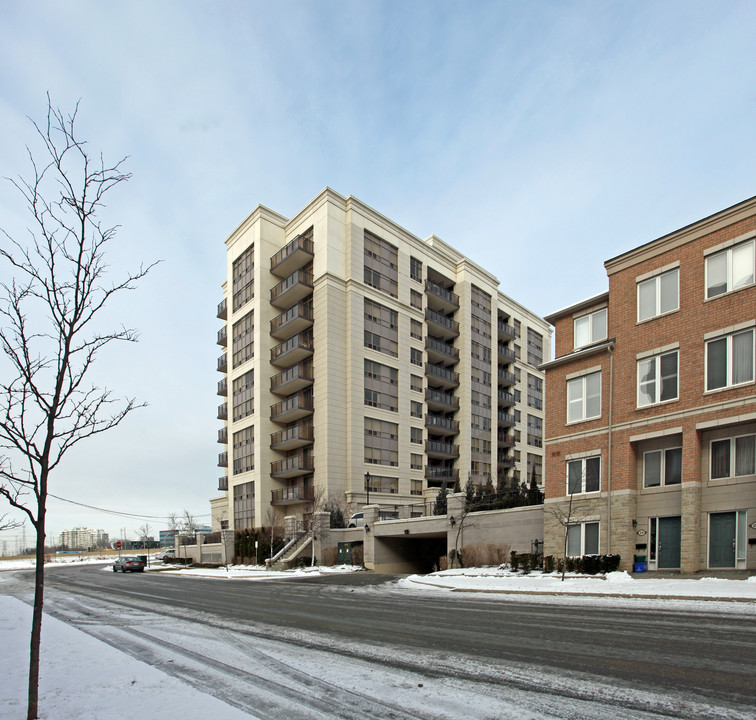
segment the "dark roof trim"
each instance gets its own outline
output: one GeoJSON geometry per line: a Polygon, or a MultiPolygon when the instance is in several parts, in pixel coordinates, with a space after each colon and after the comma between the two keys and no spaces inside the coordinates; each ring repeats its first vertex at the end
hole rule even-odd
{"type": "Polygon", "coordinates": [[[607,291],[581,301],[572,305],[545,316],[543,319],[550,324],[554,325],[553,321],[567,315],[572,314],[580,310],[605,301],[608,301],[610,292],[607,291]]]}
{"type": "Polygon", "coordinates": [[[539,370],[544,371],[570,362],[597,354],[614,348],[615,342],[615,338],[608,340],[583,348],[566,355],[558,357],[551,361],[542,364],[538,366],[539,370]]]}

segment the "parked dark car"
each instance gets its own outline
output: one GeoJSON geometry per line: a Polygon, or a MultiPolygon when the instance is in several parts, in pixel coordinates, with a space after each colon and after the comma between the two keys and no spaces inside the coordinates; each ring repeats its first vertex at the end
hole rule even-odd
{"type": "Polygon", "coordinates": [[[124,556],[116,560],[113,565],[113,572],[144,572],[145,566],[144,562],[140,558],[132,556],[124,556]]]}

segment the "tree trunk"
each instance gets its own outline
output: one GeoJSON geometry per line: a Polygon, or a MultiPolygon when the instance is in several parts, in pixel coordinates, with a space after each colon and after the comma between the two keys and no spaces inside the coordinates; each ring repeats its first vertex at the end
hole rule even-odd
{"type": "Polygon", "coordinates": [[[38,501],[38,516],[35,524],[36,532],[36,548],[35,589],[30,647],[28,698],[27,720],[37,720],[38,714],[39,672],[42,617],[44,597],[45,524],[46,504],[46,492],[40,494],[38,501]]]}

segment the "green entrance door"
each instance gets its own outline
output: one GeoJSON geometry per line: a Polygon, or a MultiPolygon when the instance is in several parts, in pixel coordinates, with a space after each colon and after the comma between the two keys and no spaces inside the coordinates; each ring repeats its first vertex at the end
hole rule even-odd
{"type": "Polygon", "coordinates": [[[681,517],[673,517],[659,518],[659,529],[658,558],[657,569],[675,569],[680,568],[681,560],[681,517]]]}
{"type": "Polygon", "coordinates": [[[736,520],[736,512],[726,512],[724,513],[712,513],[710,517],[709,540],[709,568],[735,568],[736,520]]]}

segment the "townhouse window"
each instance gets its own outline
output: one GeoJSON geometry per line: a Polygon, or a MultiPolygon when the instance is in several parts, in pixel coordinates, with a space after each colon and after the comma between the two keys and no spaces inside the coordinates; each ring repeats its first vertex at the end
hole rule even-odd
{"type": "Polygon", "coordinates": [[[586,522],[569,525],[567,529],[567,555],[570,557],[579,557],[585,555],[593,555],[599,553],[599,522],[586,522]]]}
{"type": "Polygon", "coordinates": [[[422,262],[414,257],[410,257],[410,275],[411,279],[418,282],[422,282],[423,275],[422,270],[422,262]]]}
{"type": "Polygon", "coordinates": [[[421,322],[412,318],[410,321],[410,337],[421,340],[422,338],[422,331],[423,327],[421,322]]]}
{"type": "Polygon", "coordinates": [[[574,348],[579,348],[603,340],[607,338],[607,309],[604,308],[574,319],[574,348]]]}
{"type": "Polygon", "coordinates": [[[677,310],[679,306],[679,267],[638,283],[637,288],[637,313],[639,322],[677,310]]]}
{"type": "Polygon", "coordinates": [[[754,250],[755,240],[749,240],[717,253],[706,257],[706,274],[707,298],[711,298],[721,294],[736,290],[754,283],[755,254],[754,250]]]}
{"type": "Polygon", "coordinates": [[[422,428],[410,427],[410,442],[416,444],[422,444],[423,440],[423,432],[422,428]]]}
{"type": "Polygon", "coordinates": [[[412,374],[410,377],[410,389],[415,392],[423,392],[423,381],[422,377],[412,374]]]}
{"type": "Polygon", "coordinates": [[[567,384],[567,422],[575,422],[600,417],[601,411],[601,373],[600,371],[569,380],[567,384]]]}
{"type": "Polygon", "coordinates": [[[415,365],[422,366],[422,361],[423,355],[422,350],[415,348],[410,348],[410,362],[415,365]]]}
{"type": "Polygon", "coordinates": [[[637,403],[640,407],[678,399],[678,350],[639,360],[637,364],[637,403]]]}
{"type": "Polygon", "coordinates": [[[750,329],[745,331],[734,333],[708,341],[706,345],[706,390],[713,390],[733,386],[754,380],[754,330],[750,329]]]}
{"type": "Polygon", "coordinates": [[[422,418],[423,406],[421,402],[411,401],[411,409],[410,413],[412,417],[418,418],[422,418]]]}
{"type": "Polygon", "coordinates": [[[410,290],[410,303],[412,307],[418,309],[422,310],[423,306],[423,298],[422,294],[414,290],[410,290]]]}
{"type": "Polygon", "coordinates": [[[414,453],[410,453],[410,468],[416,470],[422,470],[423,458],[423,454],[414,453]]]}
{"type": "Polygon", "coordinates": [[[681,484],[682,468],[682,448],[663,449],[646,452],[643,457],[643,465],[644,487],[648,488],[681,484]]]}
{"type": "Polygon", "coordinates": [[[571,460],[567,461],[567,494],[569,495],[596,492],[600,491],[600,456],[596,456],[571,460]]]}
{"type": "Polygon", "coordinates": [[[756,434],[752,434],[711,441],[710,454],[711,479],[718,479],[743,476],[756,474],[756,434]]]}

